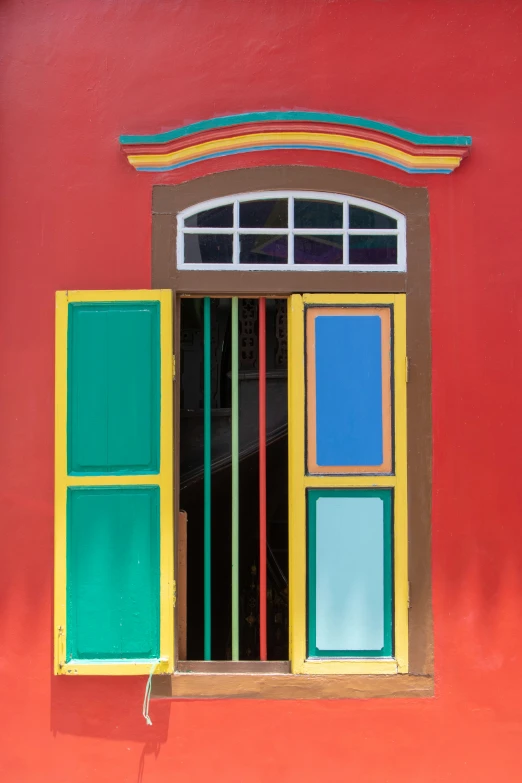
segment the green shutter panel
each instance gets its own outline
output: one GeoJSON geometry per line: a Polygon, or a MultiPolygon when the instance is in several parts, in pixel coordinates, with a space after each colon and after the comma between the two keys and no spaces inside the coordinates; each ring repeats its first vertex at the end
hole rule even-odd
{"type": "Polygon", "coordinates": [[[83,291],[56,293],[56,434],[55,499],[55,672],[59,674],[137,674],[173,671],[173,497],[172,442],[172,308],[170,291],[83,291]]]}

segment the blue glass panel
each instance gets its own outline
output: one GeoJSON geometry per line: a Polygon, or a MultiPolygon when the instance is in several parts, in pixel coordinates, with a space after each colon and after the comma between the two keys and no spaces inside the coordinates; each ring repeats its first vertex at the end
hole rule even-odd
{"type": "Polygon", "coordinates": [[[376,315],[327,315],[315,317],[316,421],[317,465],[322,466],[380,466],[383,462],[383,438],[381,318],[376,315]]]}

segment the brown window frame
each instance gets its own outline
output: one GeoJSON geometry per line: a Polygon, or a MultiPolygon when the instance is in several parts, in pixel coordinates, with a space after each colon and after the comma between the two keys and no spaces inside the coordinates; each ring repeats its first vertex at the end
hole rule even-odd
{"type": "MultiPolygon", "coordinates": [[[[295,293],[405,293],[407,312],[407,351],[409,370],[408,397],[408,491],[409,511],[408,528],[410,601],[409,606],[409,674],[377,675],[295,675],[284,672],[284,668],[251,662],[208,662],[203,665],[181,661],[178,632],[176,636],[175,674],[153,677],[152,695],[156,698],[202,697],[285,698],[319,698],[433,696],[433,644],[431,582],[431,374],[429,206],[427,188],[407,187],[363,174],[308,166],[269,166],[216,173],[176,185],[154,185],[152,200],[152,288],[172,289],[175,304],[183,296],[276,296],[283,297],[295,293]],[[362,198],[395,209],[406,216],[407,271],[299,271],[183,270],[176,267],[177,215],[183,210],[210,199],[263,190],[310,190],[362,198]]],[[[179,508],[179,484],[178,391],[174,383],[175,509],[179,508]]],[[[179,307],[175,307],[174,330],[175,355],[179,354],[179,307]]],[[[175,627],[179,630],[187,622],[179,601],[175,611],[175,627]]],[[[176,513],[176,541],[184,536],[182,516],[176,513]]]]}

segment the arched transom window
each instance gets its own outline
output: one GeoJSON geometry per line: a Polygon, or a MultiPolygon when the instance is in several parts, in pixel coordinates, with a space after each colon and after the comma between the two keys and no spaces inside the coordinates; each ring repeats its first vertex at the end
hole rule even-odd
{"type": "Polygon", "coordinates": [[[284,269],[305,270],[404,271],[406,267],[405,216],[396,211],[367,200],[327,193],[303,191],[268,191],[238,195],[232,198],[210,200],[184,210],[178,216],[178,238],[177,257],[178,267],[188,269],[218,269],[273,270],[284,269]]]}

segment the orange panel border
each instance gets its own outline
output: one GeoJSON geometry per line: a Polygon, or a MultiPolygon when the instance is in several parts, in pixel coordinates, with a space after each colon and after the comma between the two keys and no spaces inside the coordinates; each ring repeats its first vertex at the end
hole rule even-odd
{"type": "Polygon", "coordinates": [[[392,444],[392,420],[391,327],[391,310],[390,306],[364,307],[350,305],[330,307],[308,305],[306,309],[306,407],[307,433],[306,437],[307,447],[307,471],[309,475],[381,474],[391,474],[393,469],[392,444]],[[316,385],[315,362],[315,333],[314,322],[317,315],[343,315],[346,316],[377,315],[381,320],[382,402],[383,446],[383,462],[379,465],[318,466],[317,461],[316,434],[316,385]]]}

